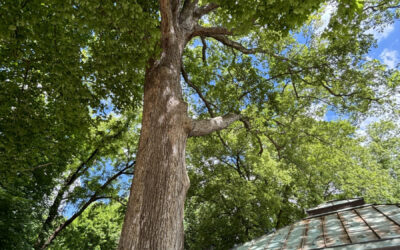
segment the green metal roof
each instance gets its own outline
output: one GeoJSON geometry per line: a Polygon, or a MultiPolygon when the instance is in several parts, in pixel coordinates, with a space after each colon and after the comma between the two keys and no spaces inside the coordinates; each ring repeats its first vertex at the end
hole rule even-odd
{"type": "Polygon", "coordinates": [[[355,200],[336,201],[324,204],[309,210],[314,212],[321,208],[324,213],[313,215],[284,228],[278,230],[274,233],[266,235],[235,248],[237,250],[288,249],[370,249],[392,247],[397,246],[400,250],[400,209],[399,205],[379,205],[365,204],[342,208],[345,204],[358,204],[355,200]],[[341,209],[337,210],[337,205],[342,205],[341,209]]]}

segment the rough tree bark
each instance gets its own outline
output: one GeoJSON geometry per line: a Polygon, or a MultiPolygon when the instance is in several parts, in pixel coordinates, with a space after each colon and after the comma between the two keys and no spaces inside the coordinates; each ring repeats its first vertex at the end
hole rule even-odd
{"type": "Polygon", "coordinates": [[[200,13],[213,10],[196,7],[197,1],[185,1],[182,7],[179,0],[160,0],[161,22],[161,46],[162,50],[160,58],[151,62],[146,72],[144,94],[144,101],[142,126],[132,186],[118,249],[183,249],[184,240],[183,233],[183,225],[184,203],[189,183],[185,162],[185,150],[187,138],[191,136],[201,136],[226,127],[231,123],[239,119],[240,115],[229,115],[201,121],[194,121],[187,116],[187,105],[183,100],[180,82],[181,64],[183,51],[186,44],[193,36],[200,13]]]}

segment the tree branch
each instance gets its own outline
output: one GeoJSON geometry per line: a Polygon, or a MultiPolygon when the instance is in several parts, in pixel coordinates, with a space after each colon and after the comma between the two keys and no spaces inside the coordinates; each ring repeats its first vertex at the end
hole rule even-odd
{"type": "Polygon", "coordinates": [[[51,205],[45,221],[42,225],[37,241],[34,248],[38,248],[41,245],[48,230],[50,229],[51,225],[58,214],[58,210],[63,199],[64,195],[70,187],[82,174],[86,172],[91,165],[90,163],[95,159],[106,142],[118,138],[128,126],[131,120],[128,120],[124,126],[116,133],[112,135],[108,135],[102,138],[100,145],[92,151],[88,158],[81,162],[74,172],[71,173],[67,178],[64,183],[61,187],[51,205]]]}
{"type": "Polygon", "coordinates": [[[58,210],[63,198],[64,194],[75,181],[82,173],[81,171],[83,168],[83,173],[90,166],[89,164],[96,156],[100,150],[97,147],[90,155],[86,160],[82,161],[75,171],[70,174],[58,192],[54,200],[49,209],[49,211],[46,219],[42,225],[37,241],[34,248],[38,248],[41,245],[44,238],[45,233],[49,230],[53,221],[58,214],[58,210]]]}
{"type": "MultiPolygon", "coordinates": [[[[243,92],[238,98],[238,100],[240,100],[244,98],[247,95],[259,89],[259,85],[255,85],[251,87],[252,88],[248,90],[243,92]]],[[[284,72],[270,77],[264,80],[267,81],[271,81],[279,78],[283,76],[285,76],[290,74],[292,74],[288,72],[284,72]]],[[[284,88],[285,88],[287,84],[286,84],[284,88]]]]}
{"type": "Polygon", "coordinates": [[[379,11],[380,10],[382,11],[390,9],[400,8],[400,5],[391,5],[385,6],[386,3],[382,3],[381,4],[370,6],[368,6],[362,10],[365,11],[366,11],[370,9],[371,10],[375,12],[379,11]]]}
{"type": "MultiPolygon", "coordinates": [[[[335,92],[329,87],[321,81],[321,83],[320,85],[314,84],[300,77],[301,81],[302,81],[307,84],[313,86],[321,86],[325,89],[333,96],[338,97],[342,97],[342,98],[346,97],[350,97],[355,96],[358,94],[360,94],[360,91],[355,91],[348,93],[337,93],[335,92]]],[[[359,97],[362,99],[372,101],[379,101],[380,99],[381,98],[363,97],[359,97]]]]}
{"type": "Polygon", "coordinates": [[[186,19],[194,14],[197,3],[198,5],[198,0],[185,0],[181,11],[180,14],[180,22],[183,22],[183,20],[187,20],[186,19]]]}
{"type": "Polygon", "coordinates": [[[40,249],[44,249],[47,248],[58,235],[61,231],[69,225],[87,209],[87,207],[95,201],[99,200],[100,199],[109,198],[111,197],[99,196],[101,192],[117,178],[121,175],[125,173],[126,170],[134,166],[135,162],[134,160],[131,164],[127,163],[125,167],[111,177],[97,190],[95,192],[90,198],[74,215],[59,226],[57,228],[50,236],[42,246],[40,246],[40,249]]]}
{"type": "Polygon", "coordinates": [[[261,139],[258,135],[259,131],[257,130],[252,130],[251,124],[249,120],[245,117],[243,117],[239,119],[244,125],[244,126],[247,131],[248,132],[256,137],[257,141],[259,144],[260,148],[258,154],[260,156],[262,155],[263,151],[263,145],[261,139]]]}
{"type": "Polygon", "coordinates": [[[212,117],[214,117],[215,116],[213,111],[211,107],[212,104],[209,102],[207,100],[198,87],[191,82],[184,68],[183,64],[182,63],[181,72],[183,77],[185,81],[190,87],[194,89],[199,96],[200,98],[204,103],[207,109],[211,116],[212,117]]]}
{"type": "Polygon", "coordinates": [[[210,3],[204,6],[201,6],[195,9],[194,15],[195,17],[200,18],[205,15],[209,13],[218,8],[219,8],[219,5],[215,3],[210,3]]]}
{"type": "Polygon", "coordinates": [[[193,34],[192,32],[192,37],[197,36],[205,36],[212,37],[222,35],[231,35],[233,34],[233,30],[229,30],[223,27],[204,27],[200,25],[197,25],[194,29],[193,34]]]}
{"type": "Polygon", "coordinates": [[[202,60],[204,65],[207,65],[206,59],[206,55],[207,45],[205,38],[202,36],[201,35],[202,46],[203,44],[202,51],[202,60]]]}
{"type": "Polygon", "coordinates": [[[207,135],[215,131],[218,131],[223,129],[227,127],[234,122],[238,120],[242,117],[240,114],[228,114],[224,116],[221,116],[209,119],[199,120],[193,121],[193,127],[190,133],[189,132],[189,137],[198,136],[202,136],[207,135]]]}
{"type": "Polygon", "coordinates": [[[214,27],[213,29],[211,28],[201,29],[193,33],[194,36],[204,36],[213,38],[221,43],[226,46],[230,47],[243,53],[244,54],[255,54],[259,53],[266,54],[282,61],[286,61],[290,62],[295,65],[298,65],[298,63],[290,59],[270,52],[264,49],[258,48],[248,48],[244,47],[241,43],[234,41],[228,38],[226,35],[231,35],[233,34],[233,30],[230,31],[224,28],[214,27]]]}
{"type": "Polygon", "coordinates": [[[224,35],[219,34],[213,35],[215,34],[209,34],[209,36],[215,39],[225,45],[235,49],[245,54],[255,54],[261,52],[261,50],[257,48],[250,48],[250,49],[245,47],[241,44],[232,40],[231,40],[224,35]]]}
{"type": "Polygon", "coordinates": [[[222,158],[217,158],[222,162],[236,171],[241,178],[246,179],[246,177],[238,166],[236,164],[236,167],[230,163],[228,162],[230,161],[225,160],[222,158]]]}
{"type": "Polygon", "coordinates": [[[274,140],[273,139],[271,136],[266,133],[265,134],[265,135],[269,141],[273,144],[277,152],[279,162],[282,159],[281,152],[282,147],[274,140]]]}
{"type": "Polygon", "coordinates": [[[51,162],[43,164],[42,164],[35,166],[31,169],[27,169],[26,171],[29,171],[41,168],[44,167],[46,167],[54,164],[51,162]]]}
{"type": "Polygon", "coordinates": [[[171,34],[175,33],[175,28],[178,20],[177,19],[179,15],[179,10],[180,0],[161,0],[159,1],[160,5],[161,23],[161,27],[162,47],[164,48],[169,47],[170,43],[174,42],[174,39],[169,39],[171,38],[171,34]]]}
{"type": "Polygon", "coordinates": [[[294,82],[295,81],[291,81],[295,94],[295,95],[298,100],[299,97],[296,86],[294,82]]]}

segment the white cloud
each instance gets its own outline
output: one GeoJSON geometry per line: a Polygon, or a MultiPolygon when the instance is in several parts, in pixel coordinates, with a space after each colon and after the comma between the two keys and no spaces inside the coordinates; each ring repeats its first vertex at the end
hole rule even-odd
{"type": "Polygon", "coordinates": [[[327,27],[333,14],[337,9],[337,5],[336,4],[331,2],[326,5],[321,15],[321,18],[317,25],[318,26],[316,30],[317,33],[322,33],[327,27]]]}
{"type": "Polygon", "coordinates": [[[398,53],[396,50],[390,50],[386,48],[382,51],[382,52],[379,57],[384,61],[382,62],[388,66],[388,67],[392,69],[396,67],[396,66],[399,62],[398,53]]]}
{"type": "Polygon", "coordinates": [[[390,24],[381,29],[371,29],[367,31],[368,34],[372,34],[378,41],[378,43],[388,37],[394,30],[394,24],[390,24]]]}
{"type": "Polygon", "coordinates": [[[306,112],[306,114],[307,116],[312,118],[316,120],[317,121],[323,121],[325,118],[326,105],[322,103],[313,103],[306,112]]]}
{"type": "Polygon", "coordinates": [[[372,116],[370,117],[369,117],[364,120],[359,124],[359,128],[356,130],[356,134],[358,134],[360,136],[366,136],[367,134],[367,129],[370,124],[380,121],[382,118],[383,117],[372,116]]]}
{"type": "Polygon", "coordinates": [[[370,111],[370,115],[363,120],[358,124],[358,128],[355,133],[359,136],[366,136],[368,127],[372,124],[378,122],[388,120],[393,121],[396,125],[400,127],[400,123],[399,114],[395,111],[400,110],[400,88],[396,88],[395,90],[390,90],[390,92],[385,94],[390,94],[389,99],[390,105],[386,104],[376,104],[371,107],[370,111]]]}

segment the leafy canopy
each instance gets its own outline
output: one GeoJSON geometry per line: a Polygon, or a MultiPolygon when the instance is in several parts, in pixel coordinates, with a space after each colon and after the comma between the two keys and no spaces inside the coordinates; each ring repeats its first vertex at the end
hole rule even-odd
{"type": "MultiPolygon", "coordinates": [[[[397,126],[389,121],[370,126],[365,141],[356,138],[354,124],[373,107],[381,108],[382,103],[396,112],[392,96],[398,89],[400,75],[397,69],[390,70],[376,60],[368,61],[366,55],[376,42],[367,31],[372,28],[380,29],[399,16],[398,1],[353,0],[333,1],[308,0],[222,1],[199,1],[200,7],[215,4],[216,8],[200,19],[199,24],[206,28],[218,28],[222,33],[201,33],[187,45],[183,58],[183,87],[192,117],[205,118],[233,112],[243,114],[246,118],[226,131],[204,138],[190,140],[188,150],[189,171],[192,183],[186,213],[187,245],[194,249],[208,247],[210,242],[220,248],[231,247],[232,243],[245,241],[302,217],[302,209],[333,197],[364,196],[371,201],[398,201],[398,183],[397,126]],[[326,29],[321,29],[319,12],[329,3],[336,8],[326,29]],[[349,121],[322,122],[327,110],[349,117],[349,121]]],[[[59,210],[62,198],[78,212],[95,196],[96,201],[61,237],[54,247],[84,245],[75,234],[82,229],[95,243],[91,246],[114,247],[119,226],[111,226],[110,236],[99,233],[111,214],[118,214],[115,202],[100,204],[100,199],[123,201],[126,180],[116,179],[103,188],[105,182],[134,160],[140,120],[129,123],[140,111],[146,66],[150,59],[158,58],[160,50],[160,15],[158,1],[132,0],[104,1],[84,0],[0,0],[0,238],[0,245],[22,248],[32,247],[42,235],[44,240],[60,225],[68,221],[59,210]],[[95,219],[99,224],[91,227],[95,219]]]]}

